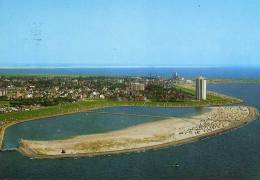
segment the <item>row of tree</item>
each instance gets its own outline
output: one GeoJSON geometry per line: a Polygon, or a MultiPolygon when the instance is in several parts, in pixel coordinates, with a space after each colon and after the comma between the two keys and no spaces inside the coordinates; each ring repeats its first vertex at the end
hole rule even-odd
{"type": "Polygon", "coordinates": [[[46,97],[42,98],[38,97],[40,98],[36,98],[20,99],[16,99],[10,100],[10,105],[15,107],[20,106],[29,106],[33,105],[50,106],[57,105],[61,103],[72,102],[76,101],[75,100],[75,99],[68,97],[62,97],[52,98],[48,98],[46,97]]]}

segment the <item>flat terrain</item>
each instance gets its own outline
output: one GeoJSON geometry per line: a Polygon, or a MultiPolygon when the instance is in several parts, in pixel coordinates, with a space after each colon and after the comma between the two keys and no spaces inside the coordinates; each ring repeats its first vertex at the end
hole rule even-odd
{"type": "Polygon", "coordinates": [[[186,143],[192,141],[215,134],[223,132],[233,128],[238,127],[256,118],[257,112],[255,108],[243,106],[229,106],[225,107],[211,107],[210,111],[197,116],[181,118],[171,118],[155,122],[146,123],[121,130],[98,134],[77,136],[66,140],[40,141],[22,140],[20,143],[19,151],[27,156],[39,158],[52,158],[82,156],[91,156],[95,155],[116,153],[142,150],[186,143]]]}
{"type": "Polygon", "coordinates": [[[234,84],[232,83],[240,84],[238,83],[243,84],[254,84],[258,83],[256,84],[260,83],[260,80],[258,79],[238,79],[232,78],[234,79],[228,78],[224,79],[208,79],[208,83],[211,84],[234,84]]]}

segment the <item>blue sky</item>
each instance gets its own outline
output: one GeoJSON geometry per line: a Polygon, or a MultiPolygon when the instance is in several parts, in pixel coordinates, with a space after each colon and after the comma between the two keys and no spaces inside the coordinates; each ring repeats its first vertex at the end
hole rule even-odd
{"type": "Polygon", "coordinates": [[[251,66],[260,65],[260,0],[254,0],[72,0],[22,0],[0,0],[0,66],[17,66],[28,65],[32,66],[47,65],[91,65],[95,66],[114,65],[131,66],[135,65],[146,66],[215,66],[246,65],[251,66]]]}

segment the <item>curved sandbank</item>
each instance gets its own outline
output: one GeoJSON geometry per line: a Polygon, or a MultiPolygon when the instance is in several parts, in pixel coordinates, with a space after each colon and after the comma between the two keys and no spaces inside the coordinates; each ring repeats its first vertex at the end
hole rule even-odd
{"type": "Polygon", "coordinates": [[[140,151],[148,149],[155,149],[174,145],[178,145],[198,140],[236,128],[256,119],[258,112],[256,108],[245,106],[226,106],[224,107],[211,107],[209,112],[206,112],[200,115],[182,118],[178,118],[174,117],[159,121],[146,123],[120,130],[97,134],[87,135],[83,135],[63,140],[40,141],[26,140],[21,140],[18,150],[26,156],[37,158],[58,158],[69,157],[90,156],[111,154],[136,151],[140,151]]]}
{"type": "MultiPolygon", "coordinates": [[[[44,118],[76,113],[80,112],[84,112],[101,108],[109,107],[122,106],[132,106],[155,107],[203,107],[238,104],[244,101],[234,97],[227,96],[221,93],[209,92],[209,95],[213,96],[214,98],[210,100],[202,101],[177,102],[152,102],[154,101],[149,102],[129,101],[89,101],[82,101],[74,104],[69,103],[70,107],[69,109],[65,108],[64,109],[59,106],[52,106],[29,111],[14,113],[8,113],[6,117],[5,114],[0,114],[0,151],[3,150],[2,148],[5,131],[8,127],[16,124],[26,122],[24,121],[38,120],[44,118]],[[52,112],[53,108],[58,111],[52,112]],[[52,108],[51,110],[47,108],[52,108]],[[34,111],[34,113],[31,112],[34,111]]],[[[194,91],[194,87],[190,90],[194,91]]]]}

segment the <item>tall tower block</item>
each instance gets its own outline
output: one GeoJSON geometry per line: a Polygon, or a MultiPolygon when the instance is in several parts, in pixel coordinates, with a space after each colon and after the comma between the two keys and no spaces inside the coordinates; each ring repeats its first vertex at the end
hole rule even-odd
{"type": "Polygon", "coordinates": [[[207,84],[206,79],[203,77],[201,76],[197,78],[196,81],[196,99],[199,100],[206,100],[207,98],[207,86],[206,88],[207,84]]]}

